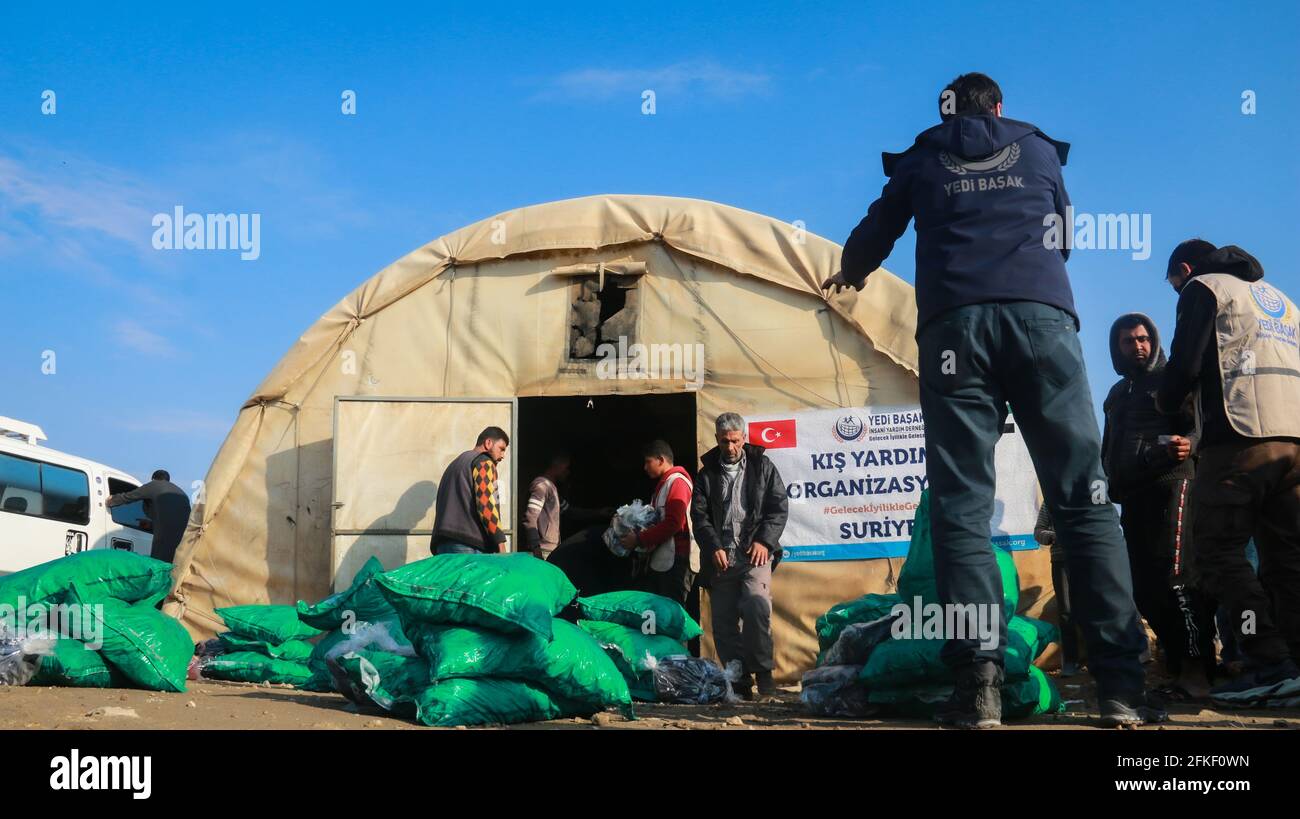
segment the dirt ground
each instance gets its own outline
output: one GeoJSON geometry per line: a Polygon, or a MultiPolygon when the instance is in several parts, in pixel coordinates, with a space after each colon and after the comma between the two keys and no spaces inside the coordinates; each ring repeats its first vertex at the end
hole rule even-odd
{"type": "MultiPolygon", "coordinates": [[[[288,687],[204,681],[190,683],[186,694],[167,694],[138,690],[29,687],[0,687],[0,729],[313,729],[430,730],[414,723],[373,712],[363,712],[340,695],[301,692],[288,687]]],[[[706,706],[638,705],[634,722],[614,714],[512,726],[520,730],[588,730],[604,728],[689,730],[824,729],[840,730],[934,728],[932,723],[910,720],[849,720],[812,717],[802,709],[796,688],[787,688],[776,698],[764,702],[706,706]]],[[[1195,704],[1170,707],[1171,719],[1163,729],[1300,729],[1300,709],[1222,711],[1195,704]]],[[[1030,730],[1087,728],[1095,708],[1087,676],[1059,680],[1069,713],[1012,721],[1004,729],[1030,730]]]]}

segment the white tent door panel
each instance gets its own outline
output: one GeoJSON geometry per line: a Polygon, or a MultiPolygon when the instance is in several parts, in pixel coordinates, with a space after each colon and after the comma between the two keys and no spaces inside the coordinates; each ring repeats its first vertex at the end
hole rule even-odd
{"type": "MultiPolygon", "coordinates": [[[[427,555],[427,542],[433,530],[437,488],[444,469],[456,456],[473,447],[478,434],[487,426],[499,426],[514,438],[514,399],[389,399],[338,397],[335,404],[332,539],[332,568],[335,588],[345,587],[370,554],[361,554],[369,543],[387,569],[427,555]],[[424,542],[423,549],[411,554],[415,542],[424,542]]],[[[500,519],[507,534],[512,534],[513,470],[509,453],[499,466],[500,519]]]]}
{"type": "Polygon", "coordinates": [[[333,590],[339,591],[347,588],[370,557],[377,557],[386,571],[429,557],[430,535],[400,535],[368,534],[364,535],[335,535],[334,542],[335,565],[333,579],[333,590]]]}

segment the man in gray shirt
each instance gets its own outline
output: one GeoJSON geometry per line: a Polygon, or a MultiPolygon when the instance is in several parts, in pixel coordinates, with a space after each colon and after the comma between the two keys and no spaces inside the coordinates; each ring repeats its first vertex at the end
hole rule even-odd
{"type": "Polygon", "coordinates": [[[748,699],[755,677],[759,694],[767,697],[776,693],[772,675],[774,664],[771,625],[771,577],[782,555],[779,540],[787,521],[788,505],[784,481],[762,447],[746,442],[744,419],[732,411],[719,416],[715,424],[718,446],[704,454],[695,485],[691,513],[695,537],[701,551],[702,584],[709,588],[714,643],[723,665],[740,661],[744,673],[736,688],[748,699]]]}

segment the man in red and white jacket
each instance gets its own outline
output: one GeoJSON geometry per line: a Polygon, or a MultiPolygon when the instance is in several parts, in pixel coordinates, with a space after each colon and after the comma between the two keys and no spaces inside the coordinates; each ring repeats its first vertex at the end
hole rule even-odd
{"type": "Polygon", "coordinates": [[[699,569],[699,556],[691,535],[689,511],[693,493],[693,483],[686,469],[675,465],[671,446],[663,440],[654,440],[643,449],[644,469],[647,475],[657,481],[651,504],[663,514],[659,522],[639,532],[630,532],[622,538],[624,548],[637,550],[638,559],[648,563],[638,585],[643,590],[666,597],[685,605],[699,569]]]}

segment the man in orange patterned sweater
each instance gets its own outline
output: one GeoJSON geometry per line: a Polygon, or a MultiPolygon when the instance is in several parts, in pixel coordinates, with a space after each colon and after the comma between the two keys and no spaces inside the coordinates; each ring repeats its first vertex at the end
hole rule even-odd
{"type": "Polygon", "coordinates": [[[496,553],[506,551],[506,537],[501,528],[499,514],[500,505],[497,481],[497,465],[503,460],[510,442],[507,433],[499,427],[491,426],[480,432],[474,449],[461,454],[444,471],[437,492],[434,528],[430,548],[433,554],[496,553]]]}

